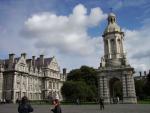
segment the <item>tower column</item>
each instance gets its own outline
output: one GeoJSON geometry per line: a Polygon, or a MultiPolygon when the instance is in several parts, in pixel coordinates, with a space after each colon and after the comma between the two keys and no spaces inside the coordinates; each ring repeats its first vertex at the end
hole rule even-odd
{"type": "Polygon", "coordinates": [[[121,47],[121,52],[120,52],[122,56],[124,52],[123,45],[123,40],[122,38],[120,42],[121,46],[120,49],[121,47]]]}
{"type": "Polygon", "coordinates": [[[129,73],[129,70],[128,72],[124,72],[123,76],[122,77],[123,91],[123,103],[137,103],[137,101],[135,91],[134,80],[133,75],[129,73]]]}
{"type": "Polygon", "coordinates": [[[108,39],[108,58],[111,59],[111,46],[110,39],[108,39]]]}
{"type": "Polygon", "coordinates": [[[105,75],[104,77],[102,74],[100,75],[99,76],[99,88],[98,86],[99,92],[99,97],[103,98],[104,99],[104,103],[108,103],[106,104],[110,103],[109,92],[108,81],[105,75]]]}
{"type": "Polygon", "coordinates": [[[118,45],[117,38],[115,38],[115,52],[116,56],[114,57],[118,58],[118,53],[119,53],[118,49],[118,45]]]}

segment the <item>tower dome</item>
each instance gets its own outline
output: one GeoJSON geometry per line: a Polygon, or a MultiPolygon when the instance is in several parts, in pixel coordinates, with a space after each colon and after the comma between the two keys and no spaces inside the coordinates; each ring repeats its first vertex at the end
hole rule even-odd
{"type": "Polygon", "coordinates": [[[121,32],[121,29],[119,25],[118,27],[118,24],[116,22],[116,15],[114,13],[110,13],[108,16],[108,20],[107,18],[108,22],[108,24],[104,32],[104,35],[108,33],[115,32],[121,32]]]}

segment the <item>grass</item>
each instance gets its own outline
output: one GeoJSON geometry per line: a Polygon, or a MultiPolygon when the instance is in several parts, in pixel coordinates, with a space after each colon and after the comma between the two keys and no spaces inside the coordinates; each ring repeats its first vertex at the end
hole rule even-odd
{"type": "MultiPolygon", "coordinates": [[[[31,101],[29,102],[33,105],[51,105],[52,103],[47,101],[41,100],[43,101],[31,101]]],[[[76,102],[68,101],[61,101],[61,105],[77,105],[77,103],[76,102]]],[[[80,102],[80,105],[91,105],[98,104],[96,102],[80,102]]]]}
{"type": "MultiPolygon", "coordinates": [[[[31,101],[30,103],[33,105],[51,105],[52,103],[51,102],[43,101],[31,101]]],[[[77,103],[69,101],[63,101],[62,100],[61,105],[77,105],[77,103]]],[[[138,100],[138,102],[136,103],[141,104],[150,104],[150,99],[146,99],[144,100],[138,100]]],[[[80,102],[80,105],[94,105],[98,103],[95,102],[80,102]]]]}
{"type": "MultiPolygon", "coordinates": [[[[77,103],[73,102],[62,101],[61,104],[64,105],[77,105],[77,103]]],[[[91,105],[98,104],[96,102],[80,102],[80,105],[91,105]]]]}
{"type": "Polygon", "coordinates": [[[33,105],[49,105],[53,103],[43,100],[33,100],[35,101],[31,101],[29,102],[33,105]]]}
{"type": "Polygon", "coordinates": [[[138,100],[138,104],[150,104],[150,99],[146,99],[144,100],[138,100]]]}

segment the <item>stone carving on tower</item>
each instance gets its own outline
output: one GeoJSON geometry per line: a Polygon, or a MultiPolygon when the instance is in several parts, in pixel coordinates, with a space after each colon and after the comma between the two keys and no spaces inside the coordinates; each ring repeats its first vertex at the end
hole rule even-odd
{"type": "Polygon", "coordinates": [[[110,13],[108,16],[108,24],[102,36],[103,36],[104,48],[104,55],[101,59],[101,61],[100,66],[98,70],[99,92],[99,96],[103,98],[104,98],[105,103],[111,103],[112,98],[115,98],[116,96],[120,96],[121,99],[123,103],[137,103],[137,101],[135,91],[134,80],[133,76],[134,72],[134,68],[130,66],[130,65],[127,60],[126,55],[124,51],[123,41],[124,39],[124,33],[118,25],[117,26],[116,20],[116,16],[114,13],[110,13]],[[120,81],[122,88],[121,87],[122,94],[120,95],[118,95],[114,92],[114,88],[112,82],[113,84],[116,80],[120,81]]]}

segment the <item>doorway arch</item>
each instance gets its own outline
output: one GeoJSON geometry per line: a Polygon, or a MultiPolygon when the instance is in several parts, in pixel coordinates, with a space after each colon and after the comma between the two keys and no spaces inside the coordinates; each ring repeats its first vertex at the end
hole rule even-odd
{"type": "Polygon", "coordinates": [[[118,78],[114,77],[115,78],[111,78],[109,81],[109,89],[110,99],[112,99],[116,98],[114,99],[119,98],[119,100],[117,101],[122,100],[123,96],[123,92],[122,81],[118,78]]]}

